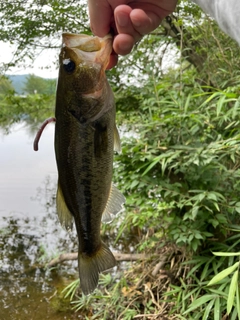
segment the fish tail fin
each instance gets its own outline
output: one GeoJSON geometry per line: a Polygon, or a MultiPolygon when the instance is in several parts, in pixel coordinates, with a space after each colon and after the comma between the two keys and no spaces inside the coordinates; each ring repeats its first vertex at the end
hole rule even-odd
{"type": "Polygon", "coordinates": [[[98,284],[99,277],[99,273],[115,266],[116,265],[116,261],[112,253],[108,247],[102,242],[100,249],[93,255],[89,256],[83,253],[79,252],[78,257],[79,271],[80,283],[82,291],[86,296],[94,291],[98,284]]]}

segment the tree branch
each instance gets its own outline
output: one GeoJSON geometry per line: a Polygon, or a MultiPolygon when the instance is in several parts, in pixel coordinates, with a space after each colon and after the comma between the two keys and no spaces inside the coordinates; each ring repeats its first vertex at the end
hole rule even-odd
{"type": "MultiPolygon", "coordinates": [[[[114,253],[114,256],[117,261],[129,261],[144,260],[150,257],[148,256],[150,255],[142,254],[129,254],[117,253],[118,252],[114,253]]],[[[78,254],[79,253],[65,253],[58,256],[58,257],[50,261],[47,265],[47,267],[52,267],[60,263],[62,263],[65,261],[77,260],[78,254]]]]}

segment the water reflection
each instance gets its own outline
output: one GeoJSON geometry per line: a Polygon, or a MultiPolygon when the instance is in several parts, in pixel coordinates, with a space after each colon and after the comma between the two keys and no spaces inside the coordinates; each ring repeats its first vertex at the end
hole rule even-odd
{"type": "Polygon", "coordinates": [[[33,216],[32,215],[36,216],[40,214],[41,208],[38,203],[31,201],[31,196],[34,196],[36,189],[41,183],[47,174],[56,178],[57,174],[56,169],[54,153],[53,135],[54,126],[49,125],[43,135],[42,138],[39,152],[34,152],[32,147],[33,137],[28,135],[27,130],[24,123],[14,126],[10,134],[6,135],[0,133],[0,209],[0,217],[7,216],[10,212],[25,213],[21,215],[33,216]]]}
{"type": "MultiPolygon", "coordinates": [[[[6,136],[0,133],[0,150],[1,154],[0,161],[0,319],[23,320],[36,320],[49,319],[53,320],[68,319],[86,319],[80,314],[64,309],[64,313],[59,314],[59,305],[57,311],[53,307],[53,302],[56,290],[61,290],[74,279],[78,277],[77,261],[67,262],[51,270],[43,268],[45,264],[55,257],[64,252],[76,252],[78,247],[75,229],[69,233],[62,229],[59,223],[55,207],[55,199],[57,179],[57,174],[54,151],[54,124],[49,124],[42,135],[38,152],[34,152],[32,146],[34,137],[30,135],[24,123],[15,126],[10,134],[6,136]]],[[[132,234],[132,239],[124,237],[118,240],[118,249],[126,253],[134,251],[134,244],[131,248],[131,244],[137,243],[137,235],[132,234]]],[[[117,250],[111,246],[115,241],[118,231],[118,225],[115,221],[116,228],[105,227],[106,231],[103,239],[113,251],[117,250]]],[[[120,267],[124,268],[125,264],[123,262],[120,267]]]]}
{"type": "Polygon", "coordinates": [[[11,319],[15,320],[30,319],[51,319],[78,318],[71,312],[66,312],[61,316],[53,309],[49,300],[61,283],[70,281],[77,274],[76,263],[70,263],[59,267],[56,271],[39,267],[62,252],[77,251],[76,235],[74,231],[70,234],[63,230],[59,224],[55,210],[55,195],[57,174],[53,149],[53,134],[54,126],[49,125],[42,137],[39,152],[34,152],[32,148],[33,137],[29,135],[24,123],[15,126],[8,136],[0,135],[0,150],[1,154],[0,161],[0,319],[11,319]]]}

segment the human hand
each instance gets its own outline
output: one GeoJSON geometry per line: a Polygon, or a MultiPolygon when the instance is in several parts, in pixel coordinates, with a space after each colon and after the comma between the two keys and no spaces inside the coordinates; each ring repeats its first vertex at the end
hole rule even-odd
{"type": "Polygon", "coordinates": [[[113,48],[113,52],[110,58],[108,67],[109,69],[117,65],[118,55],[125,55],[130,53],[135,43],[141,39],[143,35],[147,34],[156,29],[165,17],[174,11],[177,1],[178,0],[140,0],[136,1],[120,0],[88,0],[90,18],[91,28],[94,34],[100,37],[105,36],[112,29],[114,33],[113,48]]]}

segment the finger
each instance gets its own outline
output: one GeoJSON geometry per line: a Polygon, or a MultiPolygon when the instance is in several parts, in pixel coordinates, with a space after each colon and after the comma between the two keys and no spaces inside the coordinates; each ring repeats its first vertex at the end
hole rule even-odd
{"type": "Polygon", "coordinates": [[[135,40],[131,35],[127,34],[119,34],[114,38],[113,45],[113,50],[114,50],[116,54],[122,55],[126,55],[130,53],[135,43],[135,40]]]}
{"type": "Polygon", "coordinates": [[[147,0],[149,1],[143,1],[140,0],[136,1],[132,1],[130,5],[132,9],[141,9],[146,12],[152,12],[154,13],[162,19],[173,12],[176,6],[176,4],[178,0],[164,1],[159,0],[157,1],[153,1],[147,0]]]}
{"type": "Polygon", "coordinates": [[[106,69],[110,69],[116,66],[118,61],[118,56],[117,54],[113,52],[110,57],[109,62],[106,69]]]}
{"type": "Polygon", "coordinates": [[[115,19],[116,27],[119,34],[127,34],[134,38],[135,43],[136,42],[139,40],[140,40],[141,36],[135,29],[130,18],[130,15],[132,11],[132,9],[130,6],[126,5],[119,5],[114,11],[114,15],[115,19]]]}
{"type": "Polygon", "coordinates": [[[144,11],[140,9],[135,9],[131,11],[130,15],[130,19],[133,27],[138,34],[142,35],[142,36],[151,32],[157,28],[160,24],[162,20],[159,15],[151,11],[144,11]]]}
{"type": "Polygon", "coordinates": [[[110,32],[111,19],[113,15],[113,11],[111,7],[108,3],[107,1],[95,0],[89,0],[88,2],[90,21],[90,25],[92,32],[96,35],[100,37],[103,37],[110,32]]]}

